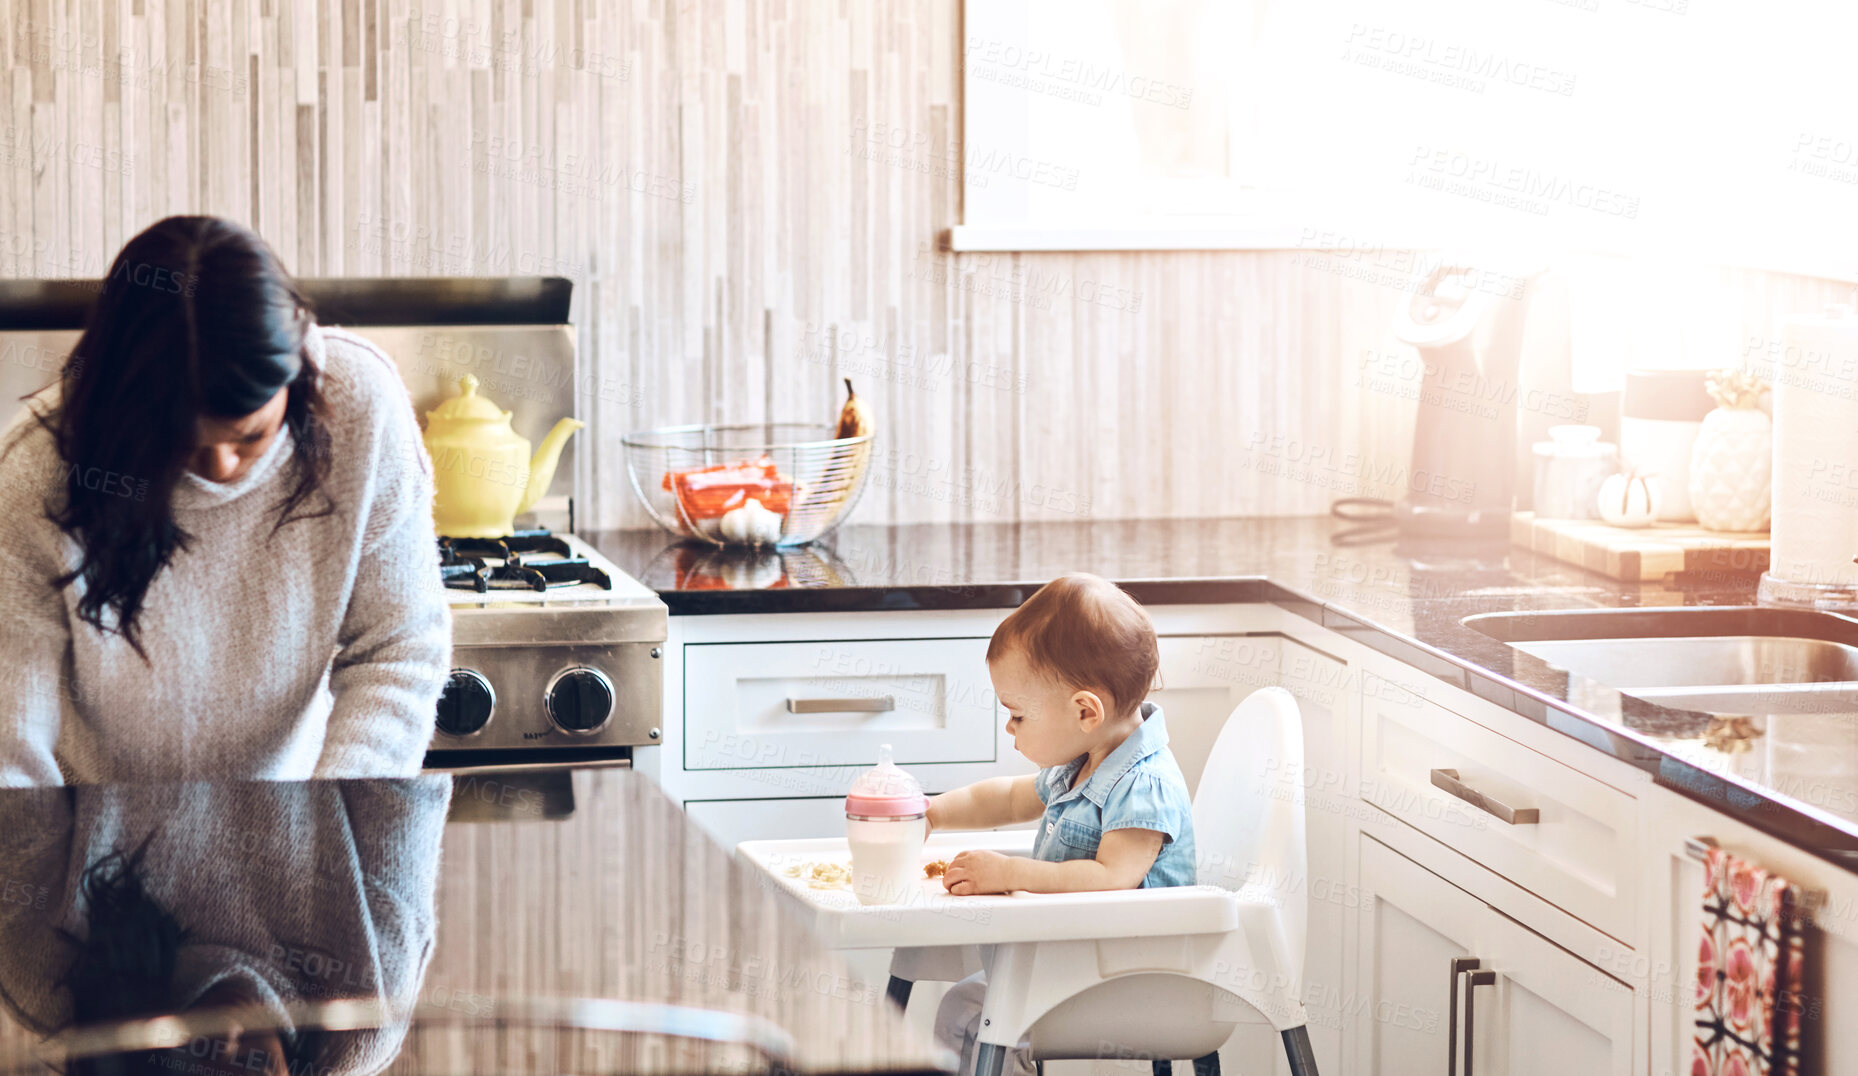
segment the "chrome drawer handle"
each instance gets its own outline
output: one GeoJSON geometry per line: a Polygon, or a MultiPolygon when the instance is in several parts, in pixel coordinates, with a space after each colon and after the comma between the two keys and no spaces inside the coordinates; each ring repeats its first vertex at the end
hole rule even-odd
{"type": "Polygon", "coordinates": [[[1465,973],[1479,968],[1482,964],[1478,958],[1454,958],[1449,961],[1449,973],[1450,992],[1448,1032],[1448,1057],[1447,1076],[1457,1076],[1459,1049],[1459,1005],[1460,983],[1465,973]]]}
{"type": "Polygon", "coordinates": [[[1473,1076],[1474,1054],[1475,1000],[1475,988],[1482,986],[1494,986],[1496,982],[1496,972],[1487,970],[1472,970],[1467,973],[1464,1000],[1464,1042],[1465,1076],[1473,1076]]]}
{"type": "Polygon", "coordinates": [[[833,698],[801,698],[789,697],[786,701],[786,707],[789,713],[865,712],[876,713],[893,711],[895,707],[894,698],[888,695],[873,697],[833,698]]]}
{"type": "Polygon", "coordinates": [[[1539,810],[1535,808],[1514,808],[1472,788],[1462,782],[1457,770],[1448,768],[1435,768],[1430,771],[1431,784],[1510,825],[1539,824],[1539,810]]]}

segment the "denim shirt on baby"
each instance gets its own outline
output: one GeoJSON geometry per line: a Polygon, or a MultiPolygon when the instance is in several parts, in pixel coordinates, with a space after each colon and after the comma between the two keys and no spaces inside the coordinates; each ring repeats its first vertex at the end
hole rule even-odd
{"type": "Polygon", "coordinates": [[[1039,771],[1035,787],[1046,807],[1033,848],[1034,859],[1057,862],[1096,858],[1102,834],[1115,829],[1134,828],[1158,831],[1166,836],[1159,854],[1141,884],[1146,888],[1196,884],[1196,868],[1190,798],[1183,775],[1167,746],[1168,737],[1162,711],[1149,701],[1141,706],[1143,722],[1078,788],[1071,787],[1084,758],[1039,771]]]}

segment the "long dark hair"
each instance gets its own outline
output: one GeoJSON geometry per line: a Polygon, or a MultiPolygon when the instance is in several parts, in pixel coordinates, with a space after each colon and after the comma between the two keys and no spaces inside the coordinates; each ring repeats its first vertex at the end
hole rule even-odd
{"type": "Polygon", "coordinates": [[[51,581],[59,589],[83,579],[77,614],[98,630],[120,633],[146,661],[136,622],[152,580],[191,539],[172,519],[171,497],[196,448],[198,420],[247,416],[288,386],[285,422],[293,442],[296,481],[279,504],[274,530],[293,520],[332,513],[332,502],[312,513],[303,508],[326,477],[330,440],[318,369],[304,343],[312,311],[275,255],[258,235],[238,223],[209,216],[175,216],[159,221],[129,241],[117,256],[63,373],[61,403],[39,420],[53,433],[62,466],[63,503],[48,505],[47,516],[83,550],[79,567],[51,581]],[[115,613],[115,625],[106,624],[105,610],[115,613]]]}
{"type": "MultiPolygon", "coordinates": [[[[61,983],[71,995],[73,1025],[83,1027],[176,1012],[176,972],[180,950],[192,937],[171,912],[148,893],[142,878],[142,860],[154,836],[153,832],[131,851],[117,849],[86,867],[79,883],[86,907],[87,932],[83,937],[59,930],[75,952],[61,983]]],[[[171,1051],[146,1050],[71,1059],[64,1076],[144,1076],[172,1072],[171,1051]]],[[[326,1044],[326,1036],[317,1029],[298,1029],[280,1035],[284,1053],[280,1067],[309,1076],[326,1044]]]]}
{"type": "Polygon", "coordinates": [[[140,866],[152,835],[131,851],[116,850],[87,866],[79,884],[86,906],[87,934],[82,937],[60,930],[76,952],[62,982],[72,995],[74,1024],[87,1025],[163,1012],[170,999],[178,956],[189,935],[170,912],[152,899],[143,887],[140,866]]]}

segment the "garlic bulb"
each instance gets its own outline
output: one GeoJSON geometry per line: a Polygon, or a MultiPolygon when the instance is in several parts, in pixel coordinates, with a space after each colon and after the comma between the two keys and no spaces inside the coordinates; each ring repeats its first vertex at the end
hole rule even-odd
{"type": "Polygon", "coordinates": [[[754,545],[775,544],[781,536],[783,516],[768,509],[757,500],[750,498],[743,505],[724,514],[719,521],[719,530],[724,541],[731,544],[754,545]]]}
{"type": "Polygon", "coordinates": [[[1662,499],[1659,483],[1652,477],[1634,472],[1630,474],[1615,474],[1605,480],[1599,493],[1597,507],[1602,519],[1610,525],[1629,528],[1648,526],[1658,517],[1662,499]]]}

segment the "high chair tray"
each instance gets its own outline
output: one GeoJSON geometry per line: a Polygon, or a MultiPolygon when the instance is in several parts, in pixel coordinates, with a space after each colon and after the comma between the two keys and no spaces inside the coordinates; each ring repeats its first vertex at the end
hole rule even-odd
{"type": "MultiPolygon", "coordinates": [[[[1215,886],[1055,894],[1016,893],[991,896],[954,896],[947,893],[940,879],[924,877],[905,903],[861,906],[849,888],[813,888],[804,877],[788,875],[790,868],[805,872],[814,862],[849,866],[849,850],[845,838],[742,842],[736,855],[766,879],[801,900],[811,915],[814,929],[828,948],[845,949],[981,945],[1021,942],[1222,933],[1238,926],[1240,897],[1215,886]]],[[[1033,837],[1032,830],[937,832],[925,843],[923,863],[949,859],[962,850],[985,849],[1008,854],[1029,855],[1033,837]]]]}

